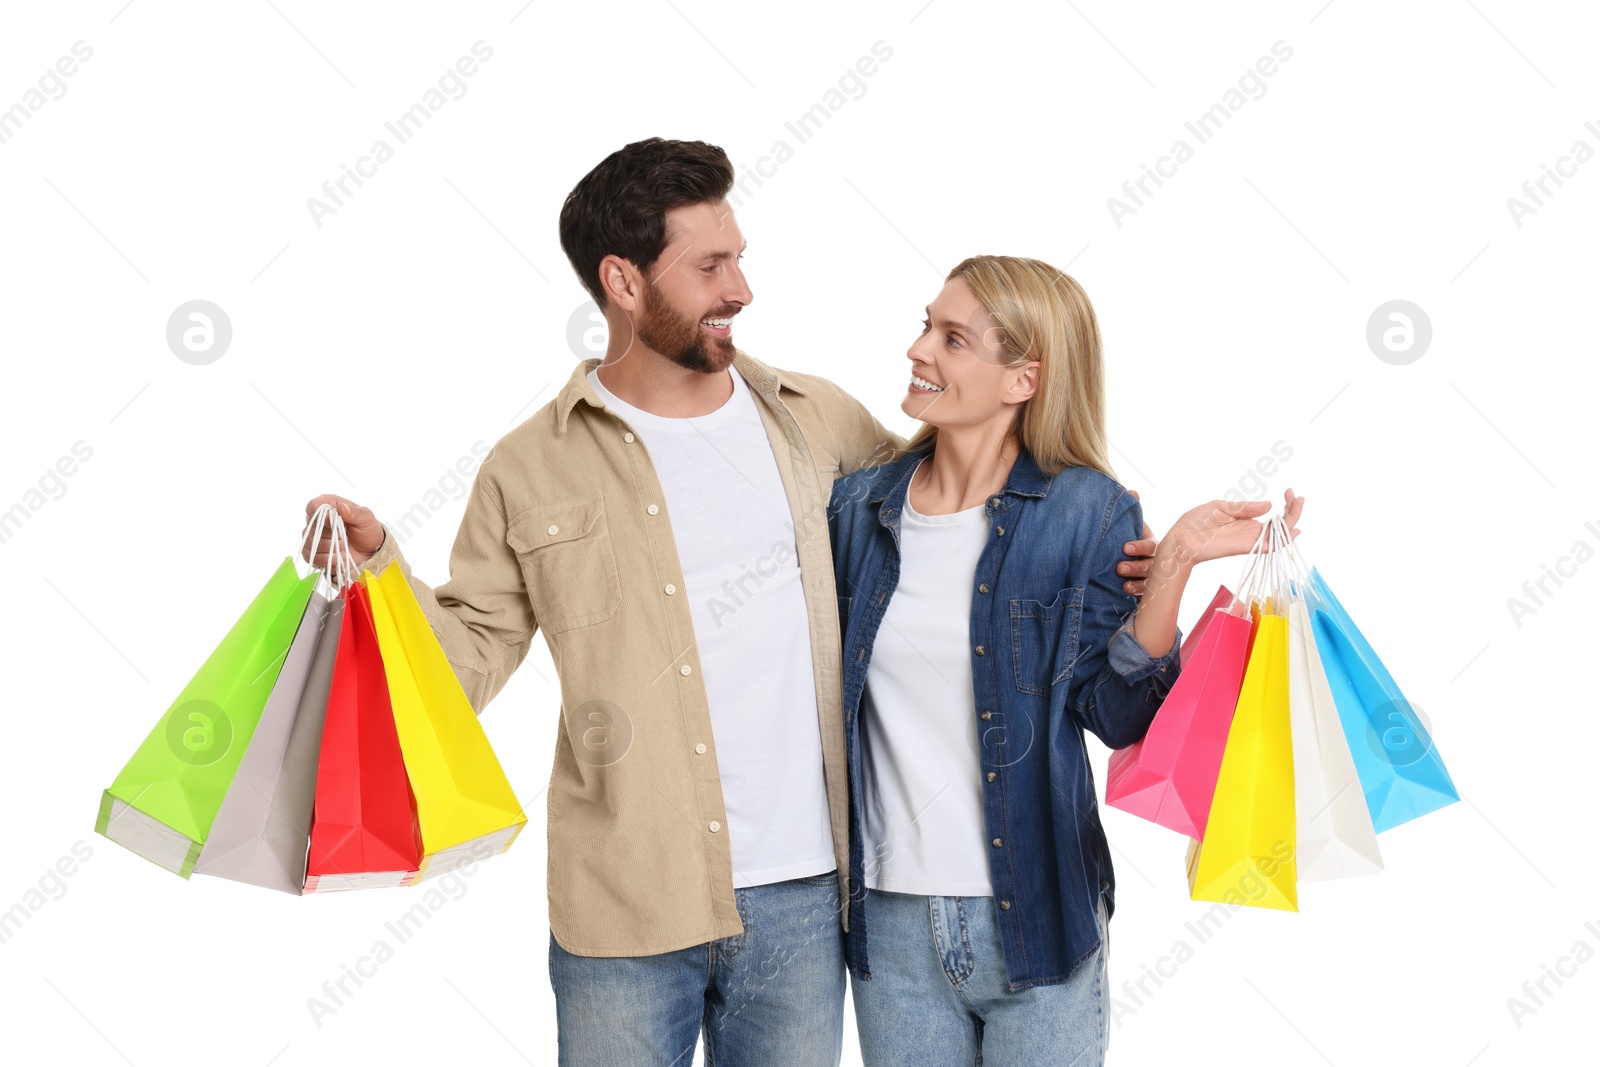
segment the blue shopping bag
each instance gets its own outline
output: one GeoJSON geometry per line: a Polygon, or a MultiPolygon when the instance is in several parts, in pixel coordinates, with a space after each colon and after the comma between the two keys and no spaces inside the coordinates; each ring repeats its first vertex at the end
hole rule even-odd
{"type": "Polygon", "coordinates": [[[1459,800],[1458,793],[1425,725],[1417,712],[1315,568],[1310,576],[1315,609],[1313,627],[1324,669],[1376,831],[1383,832],[1459,800]]]}

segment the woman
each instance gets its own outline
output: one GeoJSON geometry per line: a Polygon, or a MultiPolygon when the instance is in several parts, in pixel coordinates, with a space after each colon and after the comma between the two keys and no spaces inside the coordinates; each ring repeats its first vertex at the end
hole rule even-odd
{"type": "MultiPolygon", "coordinates": [[[[1141,605],[1118,584],[1115,567],[1144,525],[1137,499],[1114,480],[1108,462],[1099,331],[1089,300],[1073,279],[1037,260],[980,255],[952,270],[909,352],[911,379],[901,410],[925,422],[901,458],[836,481],[829,511],[844,639],[845,718],[852,804],[850,921],[847,948],[863,1055],[867,1065],[1101,1064],[1109,1035],[1103,992],[1114,882],[1082,731],[1116,749],[1141,739],[1180,669],[1175,616],[1193,563],[1250,551],[1269,503],[1212,501],[1185,514],[1159,544],[1141,605]]],[[[1291,532],[1304,502],[1290,491],[1285,506],[1291,532]]]]}

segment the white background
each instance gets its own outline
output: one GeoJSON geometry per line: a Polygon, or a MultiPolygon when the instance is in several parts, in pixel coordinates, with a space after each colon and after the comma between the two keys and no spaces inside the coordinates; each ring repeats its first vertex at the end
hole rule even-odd
{"type": "MultiPolygon", "coordinates": [[[[402,890],[299,899],[217,880],[180,881],[91,832],[100,792],[296,539],[307,498],[336,491],[394,518],[555,393],[574,365],[568,323],[585,299],[556,242],[558,205],[578,178],[617,146],[650,135],[708,140],[750,168],[781,138],[795,151],[739,208],[755,302],[738,320],[740,346],[770,364],[831,376],[901,431],[906,349],[946,270],[974,252],[1036,256],[1071,270],[1093,298],[1106,340],[1113,461],[1159,531],[1184,509],[1216,495],[1308,496],[1301,542],[1428,718],[1464,801],[1381,837],[1388,870],[1370,879],[1302,886],[1300,914],[1241,909],[1203,946],[1184,927],[1208,907],[1186,899],[1182,838],[1107,809],[1119,880],[1110,981],[1125,1010],[1112,1037],[1112,1063],[1495,1064],[1590,1062],[1600,960],[1585,963],[1518,1025],[1506,1002],[1581,942],[1600,952],[1595,850],[1593,655],[1600,519],[1593,469],[1594,263],[1600,160],[1586,163],[1518,227],[1506,202],[1581,139],[1600,150],[1595,13],[1586,5],[1336,0],[1270,4],[816,3],[774,10],[731,0],[423,5],[106,1],[6,8],[0,36],[0,109],[17,103],[79,39],[94,55],[0,147],[0,341],[5,373],[0,510],[19,502],[78,440],[93,452],[0,547],[7,716],[0,795],[7,816],[0,909],[21,902],[78,840],[93,851],[0,948],[5,1044],[31,1062],[252,1065],[448,1057],[482,1064],[554,1062],[541,827],[559,697],[543,641],[482,719],[531,817],[525,833],[318,1028],[305,1005],[413,902],[402,890]],[[494,58],[320,228],[305,206],[481,38],[494,58]],[[231,348],[206,367],[179,361],[164,340],[168,315],[190,299],[214,300],[232,320],[231,348]],[[1392,298],[1416,302],[1432,321],[1431,347],[1405,366],[1380,361],[1364,339],[1369,314],[1392,298]],[[1281,39],[1293,55],[1205,145],[1184,130],[1281,39]],[[804,145],[783,126],[817,103],[880,40],[893,52],[804,145]],[[1119,227],[1106,202],[1182,136],[1196,154],[1119,227]],[[1519,625],[1506,602],[1582,543],[1584,558],[1519,625]],[[1195,954],[1138,1004],[1120,989],[1184,939],[1195,954]],[[1280,440],[1293,456],[1260,485],[1249,471],[1280,440]]],[[[405,547],[419,574],[440,584],[464,499],[458,490],[405,547]]],[[[1184,606],[1185,627],[1235,564],[1202,566],[1184,606]]],[[[848,1020],[845,1062],[860,1061],[848,1020]]]]}

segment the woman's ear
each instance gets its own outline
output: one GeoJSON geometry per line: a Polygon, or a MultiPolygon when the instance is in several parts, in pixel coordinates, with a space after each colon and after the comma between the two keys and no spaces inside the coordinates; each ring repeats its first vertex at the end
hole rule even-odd
{"type": "Polygon", "coordinates": [[[1041,365],[1039,361],[1030,361],[1012,369],[1014,375],[1008,389],[1007,402],[1018,403],[1031,399],[1036,393],[1039,385],[1039,370],[1041,365]]]}

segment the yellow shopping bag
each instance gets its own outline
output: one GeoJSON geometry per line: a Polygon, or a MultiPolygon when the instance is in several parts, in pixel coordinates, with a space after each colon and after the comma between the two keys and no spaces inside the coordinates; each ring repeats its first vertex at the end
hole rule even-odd
{"type": "Polygon", "coordinates": [[[398,737],[415,802],[423,854],[417,882],[466,864],[507,850],[527,820],[479,721],[400,566],[391,562],[377,578],[364,569],[360,578],[369,595],[398,737]]]}
{"type": "Polygon", "coordinates": [[[1289,708],[1288,618],[1273,614],[1270,602],[1251,613],[1257,617],[1256,631],[1223,757],[1209,819],[1202,842],[1191,841],[1186,862],[1191,899],[1296,911],[1296,816],[1289,708]]]}

